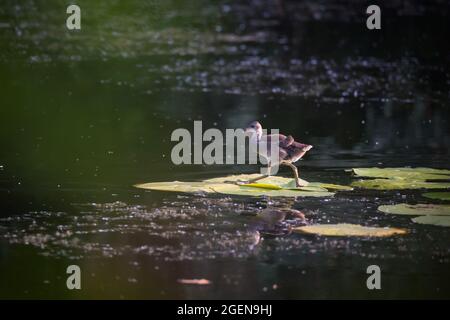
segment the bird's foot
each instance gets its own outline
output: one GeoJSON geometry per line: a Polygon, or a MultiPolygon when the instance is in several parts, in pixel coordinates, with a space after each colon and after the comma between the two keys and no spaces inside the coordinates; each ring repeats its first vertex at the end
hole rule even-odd
{"type": "Polygon", "coordinates": [[[297,188],[306,187],[307,185],[307,183],[303,181],[297,180],[296,181],[296,186],[297,188]]]}

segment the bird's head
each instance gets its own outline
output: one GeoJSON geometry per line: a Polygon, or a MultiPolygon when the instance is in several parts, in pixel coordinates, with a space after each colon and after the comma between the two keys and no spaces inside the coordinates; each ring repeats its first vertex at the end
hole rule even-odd
{"type": "Polygon", "coordinates": [[[257,121],[252,121],[254,122],[249,123],[245,130],[246,133],[252,133],[250,134],[256,133],[256,134],[259,140],[260,139],[263,133],[261,124],[257,121]]]}

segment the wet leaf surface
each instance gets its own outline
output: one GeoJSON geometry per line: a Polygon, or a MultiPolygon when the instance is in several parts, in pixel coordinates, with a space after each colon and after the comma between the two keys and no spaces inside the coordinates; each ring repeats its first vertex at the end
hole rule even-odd
{"type": "Polygon", "coordinates": [[[383,228],[377,227],[370,227],[354,224],[340,223],[342,224],[325,224],[305,226],[294,228],[293,231],[300,233],[316,234],[323,236],[340,236],[344,237],[348,236],[369,237],[387,237],[389,236],[406,234],[408,232],[406,230],[397,228],[391,228],[387,227],[383,228]]]}
{"type": "Polygon", "coordinates": [[[259,188],[273,190],[279,190],[283,188],[281,187],[276,185],[265,183],[248,183],[250,184],[242,185],[246,187],[259,188]]]}
{"type": "Polygon", "coordinates": [[[450,205],[428,204],[418,204],[414,205],[406,204],[398,204],[394,205],[383,205],[378,207],[378,210],[388,214],[409,215],[430,215],[437,216],[450,215],[450,205]]]}
{"type": "Polygon", "coordinates": [[[423,167],[415,168],[378,168],[375,167],[371,168],[353,168],[352,170],[355,175],[361,177],[381,178],[396,179],[418,180],[443,179],[450,179],[450,170],[429,168],[421,168],[423,167]]]}
{"type": "Polygon", "coordinates": [[[412,219],[413,222],[420,224],[432,225],[439,226],[450,227],[450,216],[433,216],[427,215],[429,216],[423,216],[417,217],[412,219]]]}
{"type": "Polygon", "coordinates": [[[430,199],[445,200],[450,200],[450,192],[432,192],[428,193],[425,193],[421,196],[423,196],[430,199]]]}
{"type": "Polygon", "coordinates": [[[374,179],[366,179],[352,182],[351,186],[359,188],[382,190],[411,189],[441,189],[450,188],[450,170],[427,168],[353,168],[352,171],[356,177],[371,178],[376,178],[374,179]]]}
{"type": "Polygon", "coordinates": [[[327,188],[334,190],[347,190],[351,189],[350,187],[331,184],[322,184],[317,182],[309,183],[303,180],[307,186],[295,189],[295,183],[293,179],[275,176],[272,176],[262,179],[257,183],[242,185],[235,184],[239,182],[243,183],[260,176],[259,174],[252,174],[248,175],[236,175],[207,179],[201,182],[159,182],[139,184],[134,187],[151,190],[179,192],[196,193],[200,192],[205,193],[218,193],[222,194],[246,196],[293,197],[329,197],[335,194],[327,190],[327,188]]]}
{"type": "Polygon", "coordinates": [[[257,197],[257,196],[280,197],[330,197],[334,195],[334,193],[325,191],[304,191],[300,189],[299,190],[287,189],[271,190],[269,189],[255,188],[243,186],[239,186],[232,184],[225,184],[215,185],[212,188],[215,192],[229,195],[246,196],[257,197]]]}
{"type": "MultiPolygon", "coordinates": [[[[259,180],[257,184],[265,184],[277,186],[281,188],[295,188],[295,182],[292,178],[288,178],[279,176],[270,176],[259,180]]],[[[261,174],[241,174],[239,175],[231,175],[222,177],[218,177],[204,180],[204,182],[212,182],[216,183],[218,182],[222,183],[233,182],[245,182],[256,178],[261,177],[261,174]]],[[[308,186],[310,182],[300,179],[302,183],[308,186]]]]}
{"type": "Polygon", "coordinates": [[[390,190],[413,189],[441,189],[450,188],[450,183],[442,182],[443,183],[420,181],[409,180],[397,179],[373,179],[369,180],[365,180],[355,181],[351,183],[351,186],[358,188],[370,189],[381,190],[390,190]]]}

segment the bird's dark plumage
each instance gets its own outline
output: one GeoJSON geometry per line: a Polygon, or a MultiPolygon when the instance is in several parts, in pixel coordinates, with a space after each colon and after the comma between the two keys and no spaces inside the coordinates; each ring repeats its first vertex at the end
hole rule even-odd
{"type": "Polygon", "coordinates": [[[279,134],[279,138],[280,160],[284,161],[295,162],[302,158],[308,150],[309,151],[312,147],[311,145],[303,144],[299,142],[296,142],[292,136],[286,136],[279,134]]]}
{"type": "Polygon", "coordinates": [[[263,130],[261,124],[256,121],[252,121],[246,129],[246,132],[254,133],[253,134],[251,139],[255,139],[258,144],[258,149],[261,156],[265,157],[268,161],[269,165],[277,163],[288,166],[293,170],[295,177],[297,186],[300,186],[300,182],[297,168],[292,164],[302,158],[313,146],[295,141],[295,139],[290,135],[286,136],[282,134],[263,135],[263,130]],[[277,159],[270,159],[274,156],[271,153],[271,145],[273,140],[278,142],[279,153],[277,159]]]}

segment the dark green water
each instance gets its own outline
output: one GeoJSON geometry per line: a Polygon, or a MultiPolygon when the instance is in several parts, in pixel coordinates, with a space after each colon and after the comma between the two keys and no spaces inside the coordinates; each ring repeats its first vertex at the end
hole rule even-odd
{"type": "Polygon", "coordinates": [[[202,120],[204,128],[215,127],[221,129],[241,127],[258,118],[264,126],[277,128],[315,146],[300,164],[300,172],[305,180],[347,184],[353,180],[344,169],[364,166],[418,166],[449,168],[450,125],[449,118],[450,85],[448,7],[439,1],[410,10],[395,2],[383,11],[383,31],[369,32],[365,27],[364,5],[351,5],[344,2],[288,2],[289,19],[278,16],[275,2],[194,1],[109,2],[78,1],[82,11],[82,31],[70,32],[65,29],[65,1],[5,1],[0,6],[0,298],[450,298],[450,229],[415,224],[407,217],[383,215],[376,210],[380,204],[431,202],[421,197],[422,191],[383,192],[362,190],[340,193],[333,198],[299,198],[294,200],[177,194],[133,189],[132,184],[155,181],[196,180],[230,174],[256,172],[255,166],[174,166],[170,160],[170,132],[179,127],[191,129],[195,120],[202,120]],[[282,205],[302,210],[312,223],[356,223],[365,225],[402,227],[410,230],[407,236],[381,239],[315,237],[295,234],[257,240],[255,214],[263,208],[282,205]],[[72,263],[82,267],[82,291],[71,291],[66,288],[66,267],[72,263]],[[366,287],[366,266],[378,264],[382,271],[382,291],[369,291],[366,287]],[[188,286],[176,282],[182,279],[205,278],[213,282],[206,286],[188,286]]]}

